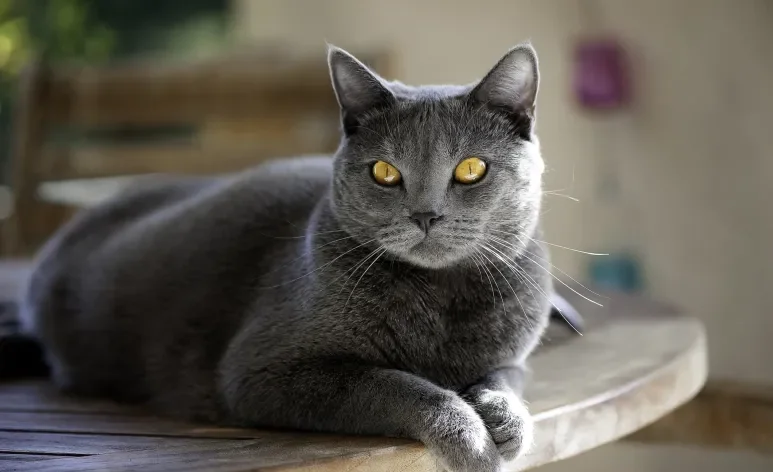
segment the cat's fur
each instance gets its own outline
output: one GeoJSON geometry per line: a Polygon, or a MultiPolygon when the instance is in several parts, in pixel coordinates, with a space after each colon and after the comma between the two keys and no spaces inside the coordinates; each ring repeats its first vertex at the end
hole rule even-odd
{"type": "Polygon", "coordinates": [[[529,44],[510,50],[483,80],[474,85],[413,87],[384,81],[343,50],[330,47],[329,60],[334,88],[342,110],[343,138],[335,157],[278,161],[229,178],[151,178],[113,200],[73,219],[41,252],[22,305],[26,327],[45,344],[56,383],[71,392],[143,402],[167,415],[243,425],[411,437],[423,441],[450,471],[500,471],[502,458],[512,459],[529,447],[532,422],[519,395],[522,367],[548,322],[550,285],[545,250],[530,238],[537,233],[543,164],[533,127],[538,75],[536,55],[529,44]],[[474,185],[453,182],[454,166],[467,156],[479,156],[489,164],[486,176],[474,185]],[[388,161],[403,173],[401,186],[379,187],[370,174],[375,160],[388,161]],[[409,217],[418,211],[442,215],[426,234],[409,217]]]}

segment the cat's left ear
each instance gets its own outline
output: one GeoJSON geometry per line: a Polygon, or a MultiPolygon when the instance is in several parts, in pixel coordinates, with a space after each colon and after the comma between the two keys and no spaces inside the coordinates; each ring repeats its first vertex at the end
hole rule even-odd
{"type": "Polygon", "coordinates": [[[349,135],[357,131],[361,117],[374,109],[391,105],[396,101],[392,92],[387,88],[382,79],[356,58],[342,49],[329,45],[328,60],[333,87],[341,110],[344,131],[349,135]]]}
{"type": "Polygon", "coordinates": [[[539,72],[537,54],[533,47],[528,42],[515,47],[503,56],[493,68],[474,88],[471,93],[472,98],[495,109],[504,111],[520,122],[526,118],[530,123],[534,120],[537,94],[539,85],[539,72]]]}

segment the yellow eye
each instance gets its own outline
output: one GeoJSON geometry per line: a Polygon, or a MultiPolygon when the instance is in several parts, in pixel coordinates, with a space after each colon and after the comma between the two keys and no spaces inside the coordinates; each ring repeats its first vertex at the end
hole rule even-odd
{"type": "Polygon", "coordinates": [[[461,161],[457,166],[454,172],[454,177],[457,182],[465,184],[472,184],[482,179],[486,172],[487,167],[485,162],[479,158],[475,157],[470,157],[461,161]]]}
{"type": "Polygon", "coordinates": [[[381,161],[377,161],[372,168],[372,174],[377,183],[386,186],[393,186],[399,184],[401,180],[401,175],[397,168],[387,162],[381,161]]]}

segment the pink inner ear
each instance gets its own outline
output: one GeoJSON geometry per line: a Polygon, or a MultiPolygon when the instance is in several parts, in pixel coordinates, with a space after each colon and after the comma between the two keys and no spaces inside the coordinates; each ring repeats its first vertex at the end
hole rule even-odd
{"type": "Polygon", "coordinates": [[[627,60],[624,48],[616,40],[609,38],[582,40],[575,48],[574,67],[574,86],[576,98],[581,106],[592,109],[611,109],[624,107],[630,103],[631,95],[630,77],[627,68],[627,60]]]}

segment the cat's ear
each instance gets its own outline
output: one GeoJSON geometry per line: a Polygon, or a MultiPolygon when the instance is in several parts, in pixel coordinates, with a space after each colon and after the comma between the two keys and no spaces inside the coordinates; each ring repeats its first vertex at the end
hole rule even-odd
{"type": "Polygon", "coordinates": [[[536,101],[539,84],[539,72],[536,52],[529,42],[517,46],[508,51],[478,84],[474,88],[471,93],[473,99],[496,109],[504,111],[520,122],[528,121],[530,133],[531,123],[534,119],[536,101]]]}
{"type": "Polygon", "coordinates": [[[344,129],[347,134],[355,132],[359,121],[359,117],[375,108],[391,105],[395,100],[394,96],[384,83],[382,79],[356,58],[342,49],[329,44],[328,51],[328,61],[332,83],[341,110],[344,129]]]}

